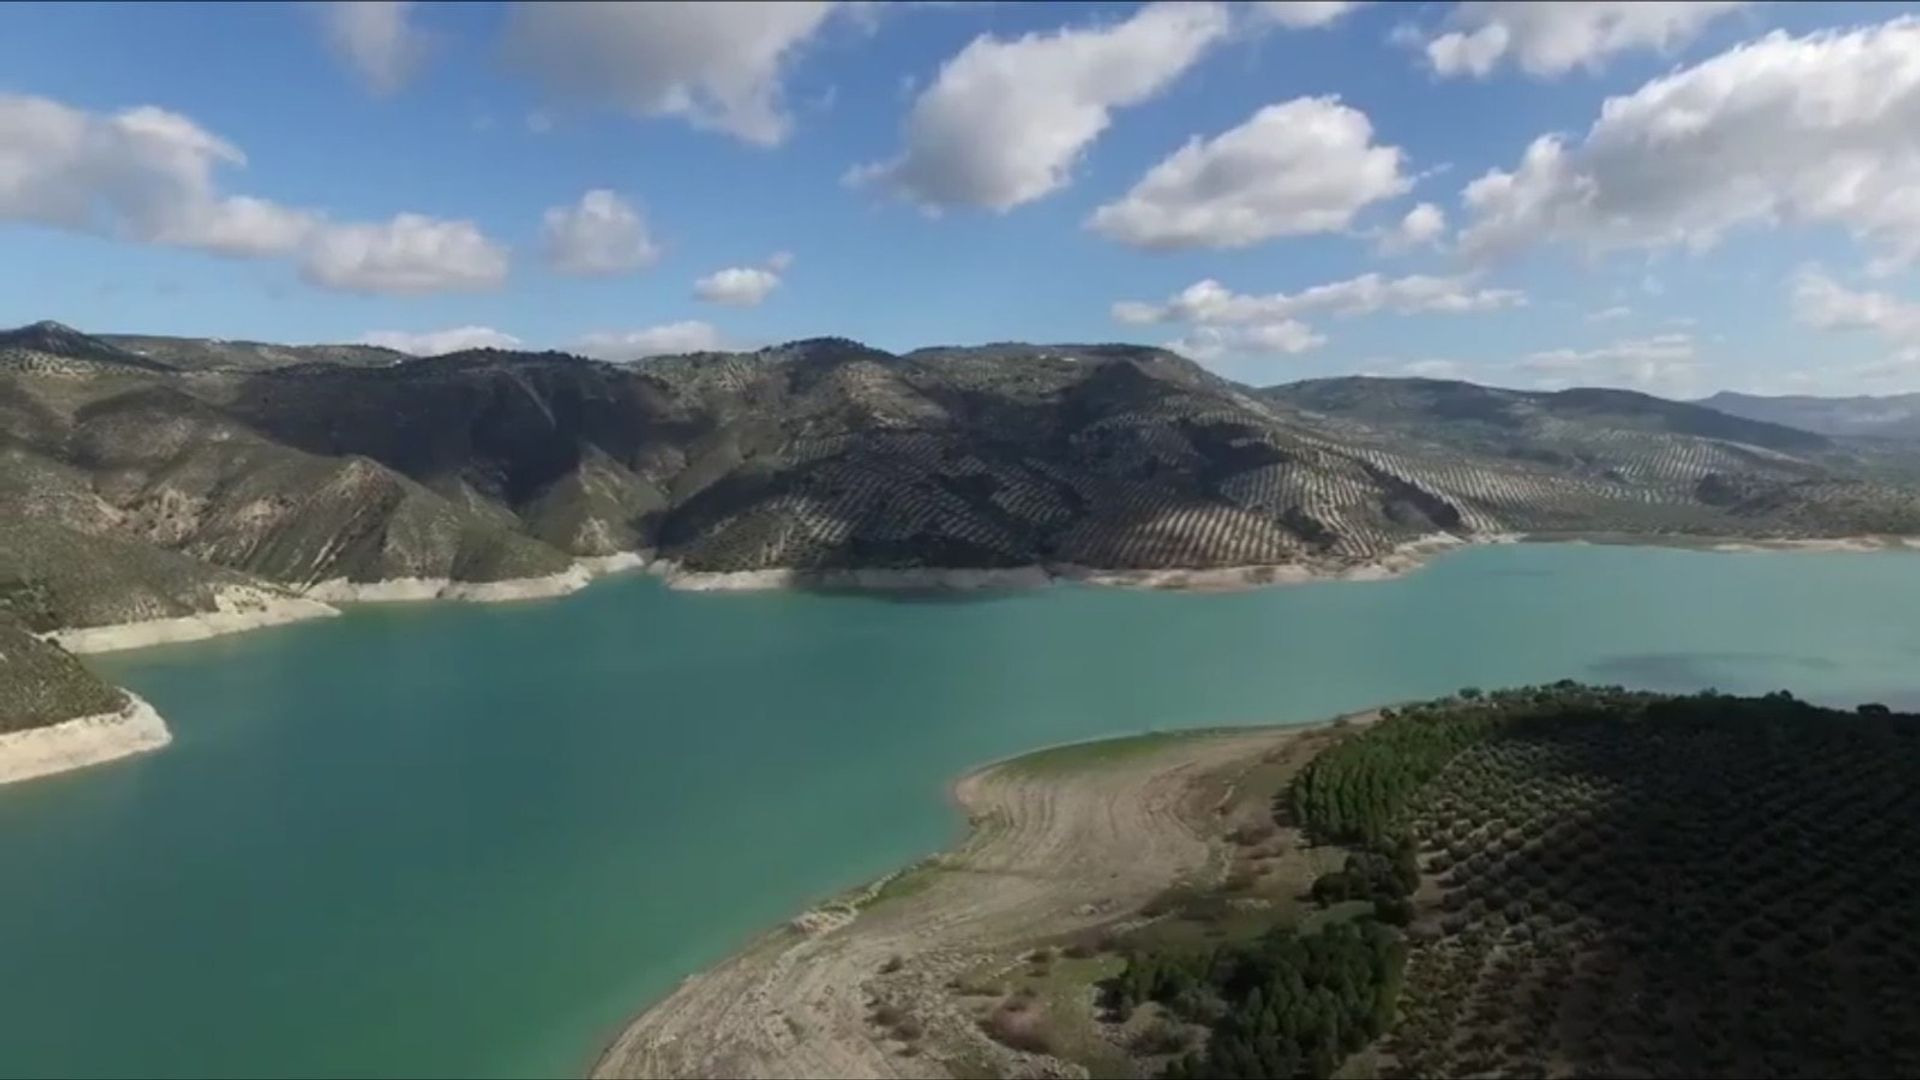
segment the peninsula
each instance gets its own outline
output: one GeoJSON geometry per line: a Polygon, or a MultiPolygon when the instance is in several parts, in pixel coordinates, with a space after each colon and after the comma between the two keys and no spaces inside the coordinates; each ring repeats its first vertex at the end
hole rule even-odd
{"type": "Polygon", "coordinates": [[[1020,1076],[1908,1075],[1920,1068],[1919,970],[1904,928],[1915,916],[1912,872],[1885,861],[1916,842],[1920,718],[1873,705],[1839,713],[1785,695],[1672,697],[1564,682],[1385,709],[1317,727],[1153,735],[1046,750],[972,773],[955,787],[972,829],[962,846],[803,914],[655,1003],[606,1050],[594,1072],[601,1077],[1020,1076]]]}

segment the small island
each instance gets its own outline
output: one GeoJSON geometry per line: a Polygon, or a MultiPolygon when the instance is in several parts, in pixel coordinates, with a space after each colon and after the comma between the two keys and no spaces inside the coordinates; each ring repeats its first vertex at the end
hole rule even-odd
{"type": "Polygon", "coordinates": [[[964,845],[802,915],[655,1004],[605,1051],[598,1076],[1116,1076],[1124,1077],[1909,1075],[1920,1071],[1920,959],[1909,931],[1920,917],[1920,873],[1903,856],[1920,844],[1920,720],[1871,703],[1850,712],[1817,707],[1785,694],[1671,696],[1562,682],[1383,709],[1316,727],[1157,734],[1048,750],[976,771],[954,788],[973,828],[964,845]]]}

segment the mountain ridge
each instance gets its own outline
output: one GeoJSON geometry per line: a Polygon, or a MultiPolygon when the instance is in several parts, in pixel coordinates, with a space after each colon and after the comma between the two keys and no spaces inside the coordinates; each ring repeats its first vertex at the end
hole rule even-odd
{"type": "Polygon", "coordinates": [[[236,364],[228,343],[170,339],[161,361],[100,339],[61,326],[0,334],[39,360],[0,367],[0,613],[38,632],[197,616],[308,595],[518,595],[523,578],[573,588],[580,560],[655,556],[687,573],[861,580],[939,570],[991,575],[1051,565],[1141,581],[1254,567],[1265,580],[1366,570],[1442,533],[1468,541],[1521,533],[1778,540],[1920,533],[1920,455],[1618,390],[1523,392],[1425,380],[1319,380],[1260,389],[1231,382],[1168,350],[1124,344],[933,346],[897,355],[842,338],[814,338],[745,353],[699,353],[618,364],[571,355],[476,348],[433,357],[329,360],[326,345],[236,364]]]}

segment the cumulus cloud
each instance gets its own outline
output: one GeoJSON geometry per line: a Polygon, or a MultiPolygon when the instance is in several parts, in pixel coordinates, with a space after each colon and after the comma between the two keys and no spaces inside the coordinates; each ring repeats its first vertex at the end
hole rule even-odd
{"type": "Polygon", "coordinates": [[[469,325],[441,330],[415,333],[403,331],[371,331],[361,337],[358,343],[379,346],[419,356],[435,356],[464,350],[482,348],[517,349],[524,345],[520,338],[489,327],[469,325]]]}
{"type": "Polygon", "coordinates": [[[1603,385],[1627,386],[1647,392],[1671,395],[1691,390],[1696,380],[1698,355],[1692,337],[1682,332],[1614,342],[1608,345],[1584,350],[1564,348],[1530,354],[1519,361],[1519,369],[1532,374],[1538,387],[1558,390],[1572,386],[1603,385]]]}
{"type": "Polygon", "coordinates": [[[421,34],[408,20],[414,4],[392,0],[337,0],[319,8],[328,43],[375,94],[388,94],[397,91],[414,71],[425,52],[421,34]]]}
{"type": "Polygon", "coordinates": [[[1310,29],[1328,26],[1362,5],[1365,0],[1260,0],[1254,7],[1258,14],[1291,29],[1310,29]]]}
{"type": "Polygon", "coordinates": [[[1165,347],[1197,361],[1207,362],[1231,355],[1258,353],[1291,355],[1317,348],[1328,340],[1300,321],[1283,319],[1273,322],[1242,326],[1196,326],[1180,337],[1166,343],[1165,347]]]}
{"type": "Polygon", "coordinates": [[[1591,312],[1585,317],[1585,321],[1592,323],[1612,321],[1628,317],[1632,312],[1632,308],[1625,305],[1616,305],[1591,312]]]}
{"type": "Polygon", "coordinates": [[[791,263],[791,254],[779,251],[758,267],[728,267],[695,281],[695,295],[703,301],[730,306],[747,307],[757,306],[781,284],[781,274],[791,263]]]}
{"type": "Polygon", "coordinates": [[[1666,3],[1653,0],[1502,0],[1498,2],[1470,2],[1458,4],[1450,20],[1456,28],[1435,37],[1425,44],[1426,59],[1438,75],[1485,77],[1508,59],[1535,77],[1557,77],[1575,69],[1598,70],[1609,57],[1630,50],[1672,51],[1692,40],[1711,22],[1745,5],[1741,0],[1680,0],[1666,3]]]}
{"type": "Polygon", "coordinates": [[[1793,311],[1796,320],[1804,325],[1824,330],[1869,332],[1896,347],[1895,359],[1903,366],[1920,357],[1920,302],[1909,301],[1881,291],[1856,291],[1836,281],[1817,268],[1804,271],[1797,277],[1792,295],[1793,311]]]}
{"type": "Polygon", "coordinates": [[[782,82],[796,54],[819,31],[834,9],[833,3],[784,1],[761,3],[602,3],[536,2],[515,4],[506,33],[506,51],[511,61],[558,97],[613,106],[643,117],[671,116],[760,145],[775,145],[787,138],[793,122],[784,105],[782,82]]]}
{"type": "Polygon", "coordinates": [[[1462,196],[1471,220],[1460,236],[1461,248],[1478,255],[1500,254],[1543,240],[1598,250],[1710,247],[1732,229],[1785,222],[1839,227],[1878,249],[1887,265],[1908,263],[1920,254],[1920,18],[1905,16],[1875,26],[1794,37],[1777,31],[1605,101],[1596,122],[1577,143],[1553,134],[1535,139],[1513,170],[1493,170],[1466,186],[1462,196]]]}
{"type": "Polygon", "coordinates": [[[548,208],[543,215],[543,238],[549,263],[558,272],[584,276],[602,276],[626,273],[654,263],[660,252],[652,240],[645,219],[636,209],[611,190],[597,189],[585,192],[575,205],[548,208]]]}
{"type": "Polygon", "coordinates": [[[385,223],[336,223],[318,211],[289,207],[257,197],[221,193],[215,178],[218,169],[245,167],[242,150],[180,114],[146,106],[101,116],[38,97],[0,95],[0,218],[242,258],[287,257],[296,259],[306,280],[325,287],[369,291],[422,292],[496,285],[507,273],[507,254],[468,221],[444,221],[418,214],[402,214],[385,223]]]}
{"type": "Polygon", "coordinates": [[[103,117],[38,97],[0,95],[0,218],[241,256],[281,255],[296,250],[319,220],[318,215],[256,199],[221,195],[214,181],[217,168],[245,166],[247,159],[237,147],[178,114],[147,105],[103,117]]]}
{"type": "Polygon", "coordinates": [[[705,322],[690,320],[630,331],[592,333],[581,339],[573,348],[581,354],[599,359],[623,362],[654,356],[718,350],[725,348],[723,337],[715,327],[705,322]]]}
{"type": "Polygon", "coordinates": [[[1518,290],[1476,287],[1469,277],[1414,275],[1390,279],[1371,273],[1348,279],[1316,286],[1294,293],[1238,294],[1213,279],[1199,281],[1157,305],[1127,300],[1114,305],[1111,313],[1119,321],[1133,324],[1178,321],[1205,324],[1254,324],[1318,314],[1353,316],[1385,311],[1400,314],[1482,312],[1523,305],[1526,297],[1518,290]]]}
{"type": "Polygon", "coordinates": [[[1375,247],[1381,254],[1397,254],[1423,247],[1439,247],[1447,229],[1445,213],[1441,208],[1430,202],[1423,202],[1413,207],[1395,226],[1381,231],[1375,238],[1375,247]]]}
{"type": "Polygon", "coordinates": [[[1028,34],[1009,41],[982,34],[944,64],[932,85],[920,94],[906,119],[904,153],[890,161],[859,166],[848,173],[849,182],[876,185],[930,209],[980,207],[1003,211],[1038,199],[1065,186],[1085,150],[1108,128],[1115,110],[1139,104],[1162,92],[1229,31],[1230,17],[1222,4],[1161,3],[1145,7],[1124,22],[1028,34]]]}
{"type": "Polygon", "coordinates": [[[411,294],[488,289],[502,284],[509,270],[506,250],[486,237],[473,221],[442,220],[405,212],[384,223],[330,225],[315,232],[301,266],[302,276],[311,283],[340,290],[370,293],[411,294]]]}
{"type": "Polygon", "coordinates": [[[1345,230],[1362,207],[1406,192],[1413,184],[1403,171],[1403,152],[1397,147],[1374,144],[1372,124],[1364,113],[1330,96],[1298,99],[1264,107],[1244,123],[1209,140],[1194,139],[1155,166],[1121,199],[1097,209],[1086,224],[1109,239],[1145,249],[1242,248],[1278,237],[1345,230]]]}
{"type": "Polygon", "coordinates": [[[1159,304],[1127,300],[1112,305],[1114,320],[1131,325],[1187,323],[1187,332],[1167,346],[1201,362],[1239,353],[1296,353],[1319,347],[1328,339],[1300,319],[1312,315],[1356,316],[1386,311],[1400,314],[1457,313],[1494,310],[1524,304],[1525,296],[1516,290],[1475,288],[1467,278],[1416,275],[1394,279],[1371,274],[1313,287],[1294,294],[1241,295],[1210,279],[1197,282],[1159,304]]]}

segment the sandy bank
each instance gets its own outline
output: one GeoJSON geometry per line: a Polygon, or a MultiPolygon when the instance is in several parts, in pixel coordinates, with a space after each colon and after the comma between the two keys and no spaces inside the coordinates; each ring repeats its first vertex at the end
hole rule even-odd
{"type": "Polygon", "coordinates": [[[1920,549],[1920,538],[1885,536],[1863,536],[1838,538],[1724,541],[1714,543],[1709,547],[1711,551],[1733,553],[1774,552],[1848,552],[1852,553],[1920,549]]]}
{"type": "Polygon", "coordinates": [[[987,1038],[951,982],[997,964],[1009,964],[1033,942],[1126,919],[1176,880],[1215,876],[1226,864],[1220,812],[1244,773],[1281,754],[1304,760],[1325,743],[1325,727],[1196,732],[1075,746],[1024,756],[968,773],[952,789],[973,828],[964,844],[862,890],[804,913],[715,967],[693,976],[633,1021],[605,1052],[592,1073],[602,1077],[860,1077],[949,1075],[948,1064],[993,1065],[992,1075],[1056,1075],[1057,1062],[1014,1051],[987,1038]],[[922,1026],[921,1053],[909,1058],[869,1014],[877,997],[895,1003],[922,1026]]]}
{"type": "Polygon", "coordinates": [[[317,583],[304,590],[308,597],[330,603],[378,603],[447,600],[488,603],[550,598],[576,592],[598,577],[648,566],[648,559],[637,553],[625,552],[577,559],[567,569],[550,575],[485,582],[469,582],[443,578],[397,578],[371,582],[355,582],[340,577],[317,583]]]}
{"type": "Polygon", "coordinates": [[[95,653],[190,641],[338,614],[338,610],[319,599],[270,591],[249,586],[224,586],[215,590],[215,611],[98,626],[58,629],[42,636],[74,653],[95,653]]]}
{"type": "Polygon", "coordinates": [[[25,780],[97,764],[166,746],[172,739],[163,719],[146,701],[131,693],[125,693],[126,704],[117,712],[72,719],[44,727],[0,734],[0,784],[25,780]]]}
{"type": "Polygon", "coordinates": [[[658,571],[668,587],[689,591],[749,591],[784,588],[803,588],[889,591],[930,589],[947,590],[1010,589],[1036,588],[1049,584],[1053,577],[1046,568],[1036,566],[1002,569],[853,569],[818,571],[787,569],[773,569],[733,572],[692,572],[662,559],[658,571]]]}
{"type": "Polygon", "coordinates": [[[731,572],[694,572],[662,559],[654,567],[671,588],[691,591],[745,591],[785,588],[868,590],[964,590],[1038,588],[1061,581],[1115,587],[1205,591],[1221,591],[1310,582],[1382,580],[1410,573],[1438,553],[1471,544],[1511,542],[1519,537],[1505,534],[1465,538],[1447,533],[1437,533],[1401,544],[1380,558],[1362,561],[1323,560],[1230,567],[1121,570],[1066,564],[1049,564],[1000,569],[871,569],[814,571],[782,568],[731,572]]]}

